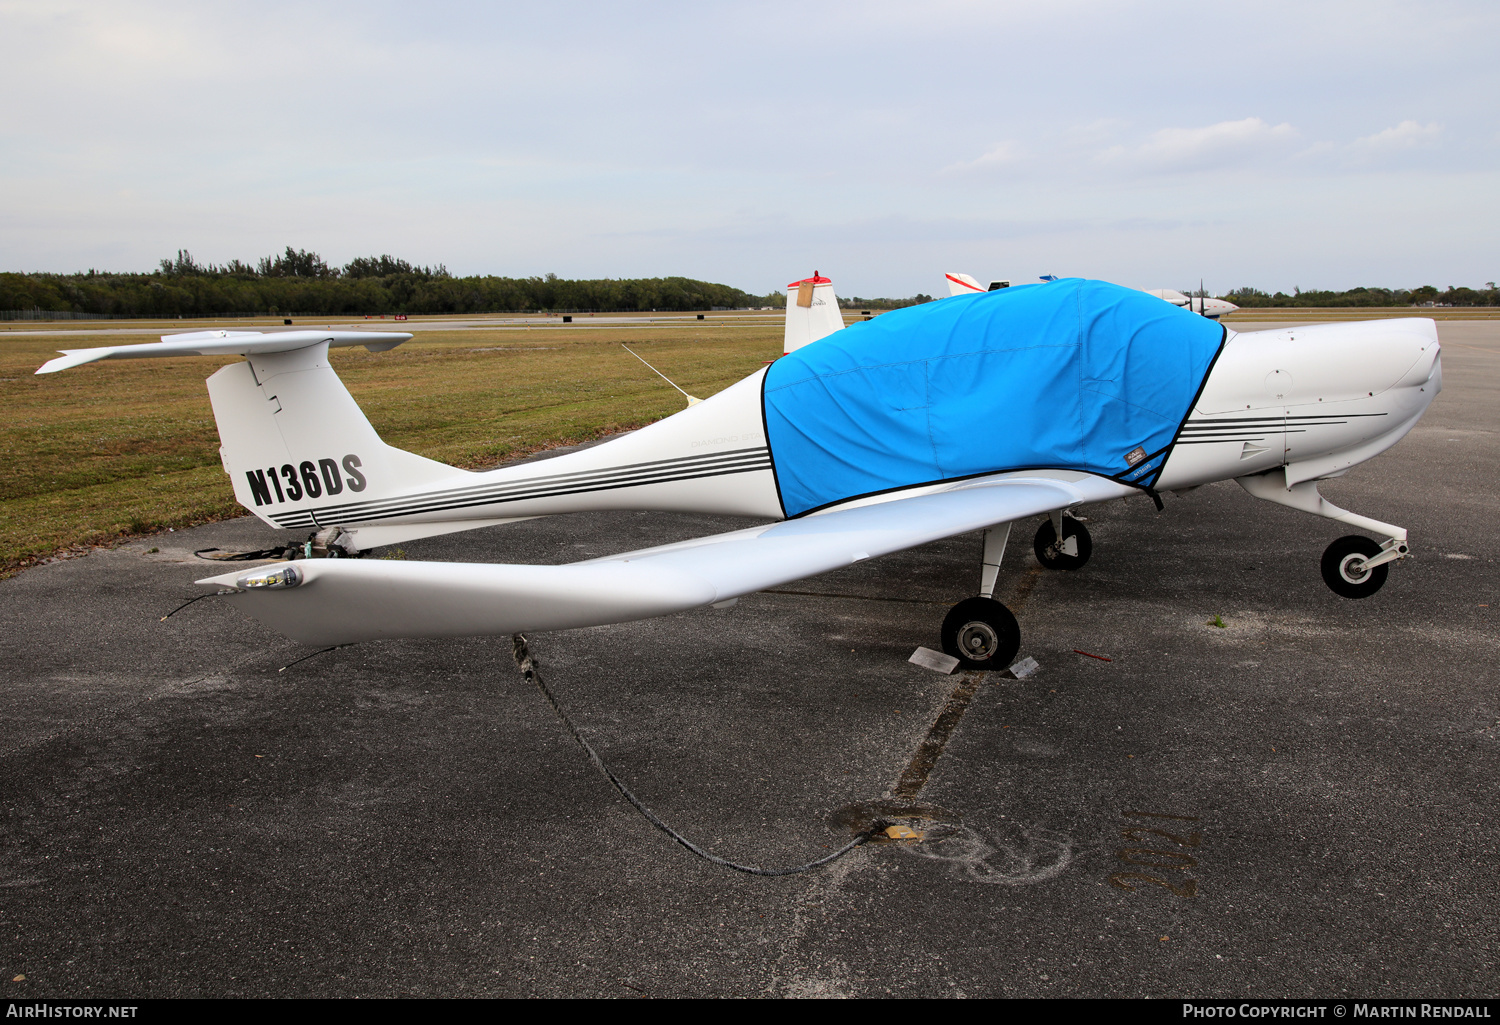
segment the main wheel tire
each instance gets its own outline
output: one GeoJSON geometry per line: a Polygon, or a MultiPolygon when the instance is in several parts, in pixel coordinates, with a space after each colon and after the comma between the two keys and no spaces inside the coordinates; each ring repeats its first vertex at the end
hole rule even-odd
{"type": "Polygon", "coordinates": [[[1091,538],[1085,526],[1072,517],[1064,516],[1062,520],[1065,543],[1069,538],[1076,541],[1076,555],[1065,554],[1057,543],[1057,537],[1050,517],[1043,521],[1034,538],[1034,551],[1039,562],[1044,568],[1062,570],[1077,570],[1088,562],[1092,551],[1091,538]]]}
{"type": "Polygon", "coordinates": [[[1349,535],[1338,539],[1329,545],[1322,556],[1321,569],[1323,580],[1336,593],[1348,599],[1361,599],[1374,594],[1382,587],[1388,576],[1389,565],[1385,564],[1366,570],[1360,563],[1382,552],[1380,545],[1365,536],[1349,535]]]}
{"type": "Polygon", "coordinates": [[[1005,670],[1013,662],[1020,646],[1019,625],[1010,610],[1000,602],[988,598],[973,597],[956,604],[944,620],[941,637],[944,651],[960,660],[960,667],[969,670],[1005,670]]]}

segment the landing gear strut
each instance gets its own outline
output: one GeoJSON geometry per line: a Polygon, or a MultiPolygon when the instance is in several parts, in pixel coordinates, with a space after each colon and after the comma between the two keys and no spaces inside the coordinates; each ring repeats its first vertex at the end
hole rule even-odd
{"type": "Polygon", "coordinates": [[[943,651],[959,660],[960,667],[966,670],[1003,670],[1008,668],[1019,650],[1020,640],[1019,624],[1006,606],[993,598],[1000,566],[1012,524],[1007,522],[985,530],[979,595],[960,602],[952,608],[943,623],[941,634],[943,651]]]}
{"type": "MultiPolygon", "coordinates": [[[[1020,627],[1011,611],[993,597],[1003,555],[1013,524],[1008,522],[985,530],[979,594],[956,604],[944,620],[941,634],[943,651],[958,659],[962,669],[996,671],[1008,669],[1020,650],[1020,627]]],[[[1050,513],[1035,536],[1034,550],[1043,567],[1058,569],[1078,569],[1088,561],[1092,548],[1088,531],[1080,522],[1059,509],[1050,513]]]]}

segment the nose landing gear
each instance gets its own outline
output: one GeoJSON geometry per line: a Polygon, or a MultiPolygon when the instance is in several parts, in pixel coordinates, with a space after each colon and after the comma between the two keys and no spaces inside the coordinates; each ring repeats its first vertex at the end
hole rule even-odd
{"type": "Polygon", "coordinates": [[[1255,497],[1361,528],[1385,533],[1388,538],[1383,544],[1359,535],[1342,536],[1327,547],[1320,562],[1323,580],[1336,594],[1351,599],[1361,599],[1377,593],[1388,577],[1388,564],[1407,557],[1410,550],[1405,529],[1355,514],[1330,503],[1318,493],[1317,481],[1305,481],[1287,488],[1280,469],[1236,479],[1238,484],[1255,497]]]}
{"type": "Polygon", "coordinates": [[[1404,540],[1393,539],[1382,545],[1361,535],[1349,535],[1338,539],[1329,545],[1322,558],[1321,569],[1324,581],[1337,594],[1352,599],[1366,598],[1378,591],[1386,581],[1389,570],[1388,564],[1406,556],[1410,550],[1404,540]]]}

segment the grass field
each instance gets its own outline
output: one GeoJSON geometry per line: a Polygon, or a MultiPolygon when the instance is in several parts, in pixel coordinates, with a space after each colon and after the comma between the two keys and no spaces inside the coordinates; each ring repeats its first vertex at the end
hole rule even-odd
{"type": "MultiPolygon", "coordinates": [[[[683,408],[682,398],[619,346],[623,340],[692,394],[703,398],[748,375],[780,352],[781,324],[748,320],[699,323],[690,319],[634,328],[428,331],[393,351],[373,355],[361,349],[335,349],[332,364],[386,442],[453,465],[474,469],[546,447],[574,443],[643,425],[683,408]]],[[[102,361],[50,376],[33,374],[56,350],[145,340],[80,332],[43,338],[0,332],[0,577],[52,554],[167,528],[243,514],[217,456],[218,439],[203,379],[237,357],[102,361]]],[[[162,330],[202,329],[203,325],[166,322],[162,330]]]]}

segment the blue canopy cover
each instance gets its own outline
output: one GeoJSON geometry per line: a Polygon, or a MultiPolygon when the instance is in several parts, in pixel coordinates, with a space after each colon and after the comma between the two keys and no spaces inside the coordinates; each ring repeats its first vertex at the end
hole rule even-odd
{"type": "Polygon", "coordinates": [[[1145,293],[1099,281],[1066,279],[929,302],[860,322],[773,362],[765,376],[763,401],[767,433],[785,514],[792,517],[861,495],[1011,470],[1054,468],[1089,472],[1148,487],[1154,482],[1222,344],[1224,331],[1218,324],[1145,293]]]}

